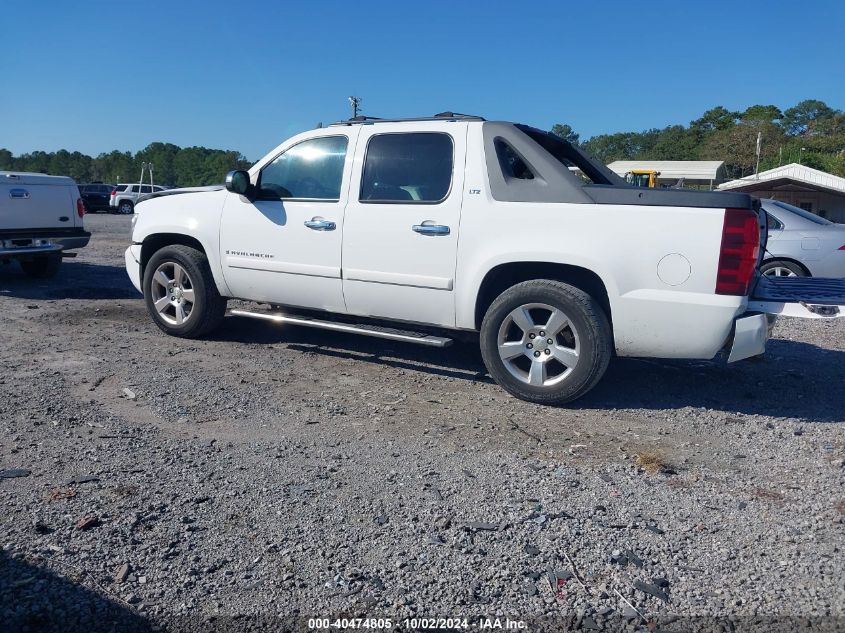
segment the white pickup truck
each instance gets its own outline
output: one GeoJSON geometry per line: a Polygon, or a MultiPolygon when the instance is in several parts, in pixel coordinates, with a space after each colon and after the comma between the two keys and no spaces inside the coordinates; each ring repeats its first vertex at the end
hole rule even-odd
{"type": "Polygon", "coordinates": [[[225,186],[157,193],[139,202],[125,264],[133,284],[143,293],[152,319],[167,334],[192,338],[208,333],[222,321],[228,297],[270,304],[271,311],[232,311],[240,315],[442,347],[458,332],[477,332],[483,358],[492,377],[510,393],[532,402],[555,404],[575,400],[594,386],[604,374],[611,356],[711,359],[724,350],[731,362],[764,353],[771,313],[829,319],[845,308],[845,280],[764,278],[757,271],[768,231],[757,201],[745,194],[631,187],[578,148],[553,135],[527,126],[447,113],[430,118],[398,120],[359,118],[303,133],[284,142],[247,171],[230,172],[225,186]]]}
{"type": "Polygon", "coordinates": [[[76,184],[71,178],[34,173],[0,171],[0,262],[18,261],[24,272],[30,276],[40,278],[55,276],[59,269],[63,256],[74,256],[68,251],[86,246],[91,236],[84,226],[85,207],[76,184]]]}

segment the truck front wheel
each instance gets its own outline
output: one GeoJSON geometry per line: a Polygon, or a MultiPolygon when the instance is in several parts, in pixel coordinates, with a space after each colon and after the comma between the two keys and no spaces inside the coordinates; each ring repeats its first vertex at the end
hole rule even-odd
{"type": "Polygon", "coordinates": [[[20,265],[24,273],[28,276],[35,278],[47,278],[54,277],[59,271],[62,259],[61,255],[55,254],[39,257],[24,261],[20,261],[20,265]]]}
{"type": "Polygon", "coordinates": [[[612,353],[612,332],[606,315],[596,300],[580,289],[555,280],[532,280],[517,284],[505,291],[491,304],[483,319],[480,335],[481,353],[488,371],[497,383],[516,397],[535,403],[553,405],[566,403],[577,399],[592,389],[605,373],[612,353]]]}
{"type": "Polygon", "coordinates": [[[210,332],[219,325],[225,315],[226,301],[218,292],[205,254],[197,249],[182,245],[174,245],[160,249],[150,259],[145,268],[143,284],[145,302],[149,313],[158,327],[167,334],[185,338],[198,338],[210,332]]]}

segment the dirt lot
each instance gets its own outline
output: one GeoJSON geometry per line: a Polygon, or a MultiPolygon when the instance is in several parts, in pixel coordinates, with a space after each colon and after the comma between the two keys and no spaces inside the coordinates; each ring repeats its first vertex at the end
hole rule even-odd
{"type": "Polygon", "coordinates": [[[845,321],[779,321],[765,359],[739,363],[616,360],[601,385],[574,407],[544,408],[512,399],[488,380],[475,346],[464,343],[443,351],[229,317],[209,341],[168,339],[154,327],[122,267],[130,218],[89,215],[92,243],[48,282],[28,280],[15,265],[1,267],[0,469],[25,469],[20,477],[0,478],[0,629],[31,631],[269,629],[290,616],[364,615],[385,617],[498,615],[599,628],[636,624],[644,618],[676,616],[693,625],[731,617],[738,628],[772,618],[791,627],[799,616],[837,628],[845,626],[845,321]]]}

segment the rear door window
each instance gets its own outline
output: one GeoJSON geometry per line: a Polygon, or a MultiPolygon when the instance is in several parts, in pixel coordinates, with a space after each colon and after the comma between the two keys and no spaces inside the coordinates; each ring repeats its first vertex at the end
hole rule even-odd
{"type": "Polygon", "coordinates": [[[369,139],[362,177],[359,201],[367,203],[439,203],[447,198],[451,186],[454,156],[454,148],[451,136],[441,133],[420,132],[416,133],[392,133],[375,135],[369,139]]]}

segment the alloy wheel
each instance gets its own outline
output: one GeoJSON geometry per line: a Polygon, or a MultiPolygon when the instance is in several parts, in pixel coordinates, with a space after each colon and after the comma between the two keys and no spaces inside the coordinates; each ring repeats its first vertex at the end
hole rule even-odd
{"type": "Polygon", "coordinates": [[[574,325],[567,315],[559,309],[543,303],[532,303],[518,306],[506,316],[499,327],[497,341],[499,355],[506,369],[521,382],[536,387],[546,387],[558,384],[567,378],[578,364],[580,349],[580,340],[574,325]]]}
{"type": "Polygon", "coordinates": [[[154,307],[161,319],[172,325],[183,325],[192,317],[195,300],[194,285],[186,270],[179,264],[173,261],[165,261],[159,265],[152,277],[150,290],[154,307]]]}

